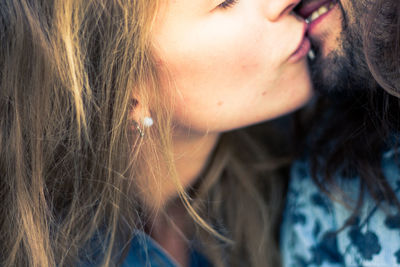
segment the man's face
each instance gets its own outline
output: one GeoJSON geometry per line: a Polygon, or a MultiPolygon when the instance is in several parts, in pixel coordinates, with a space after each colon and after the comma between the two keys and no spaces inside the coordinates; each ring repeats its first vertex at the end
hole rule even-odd
{"type": "Polygon", "coordinates": [[[324,93],[335,93],[339,91],[358,90],[365,88],[372,78],[364,58],[362,42],[363,20],[368,12],[367,7],[367,0],[304,0],[298,11],[303,17],[306,17],[310,21],[308,34],[312,42],[315,54],[315,58],[310,61],[313,81],[316,89],[324,93]]]}

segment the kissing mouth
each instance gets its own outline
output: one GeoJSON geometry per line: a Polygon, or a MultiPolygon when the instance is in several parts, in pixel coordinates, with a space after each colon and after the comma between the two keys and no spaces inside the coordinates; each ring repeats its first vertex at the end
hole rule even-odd
{"type": "Polygon", "coordinates": [[[327,13],[334,7],[335,7],[338,2],[337,0],[324,0],[310,1],[304,0],[306,1],[303,1],[297,6],[295,10],[297,14],[298,14],[305,19],[307,23],[311,23],[327,13]]]}
{"type": "Polygon", "coordinates": [[[323,40],[321,33],[323,33],[325,28],[329,28],[331,23],[336,23],[331,19],[336,17],[333,17],[330,15],[335,13],[335,10],[338,10],[340,5],[339,0],[302,0],[298,6],[293,10],[297,15],[305,19],[305,21],[308,25],[308,29],[306,35],[310,38],[311,42],[311,49],[308,54],[308,58],[313,62],[315,58],[319,53],[320,55],[321,45],[320,41],[323,40]]]}

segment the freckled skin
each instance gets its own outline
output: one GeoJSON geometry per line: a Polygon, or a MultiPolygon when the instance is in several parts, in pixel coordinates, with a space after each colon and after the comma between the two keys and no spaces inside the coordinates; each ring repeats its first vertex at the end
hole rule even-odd
{"type": "Polygon", "coordinates": [[[295,51],[303,38],[303,23],[286,9],[289,5],[296,4],[298,0],[241,0],[228,9],[221,9],[204,4],[205,1],[195,0],[191,1],[177,0],[173,3],[166,6],[156,22],[154,38],[155,53],[159,58],[162,66],[167,69],[171,79],[165,86],[168,96],[173,98],[175,103],[174,118],[176,125],[182,129],[187,128],[192,133],[218,133],[271,119],[289,112],[304,104],[312,94],[306,58],[290,64],[287,60],[295,51]]]}

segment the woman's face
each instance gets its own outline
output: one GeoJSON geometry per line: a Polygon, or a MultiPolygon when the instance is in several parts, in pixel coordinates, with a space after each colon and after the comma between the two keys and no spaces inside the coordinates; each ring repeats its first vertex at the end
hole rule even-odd
{"type": "Polygon", "coordinates": [[[156,20],[153,35],[153,43],[158,64],[162,72],[162,85],[174,102],[174,122],[180,128],[200,132],[221,132],[268,120],[292,111],[305,103],[311,96],[311,85],[305,56],[293,55],[304,38],[306,24],[291,12],[298,0],[170,0],[161,9],[156,20]]]}

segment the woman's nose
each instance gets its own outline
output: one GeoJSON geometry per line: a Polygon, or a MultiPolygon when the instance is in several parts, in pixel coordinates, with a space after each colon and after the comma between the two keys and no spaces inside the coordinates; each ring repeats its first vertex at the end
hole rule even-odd
{"type": "Polygon", "coordinates": [[[266,15],[269,20],[273,22],[278,20],[282,17],[290,13],[301,1],[302,0],[261,0],[264,1],[266,15]]]}

